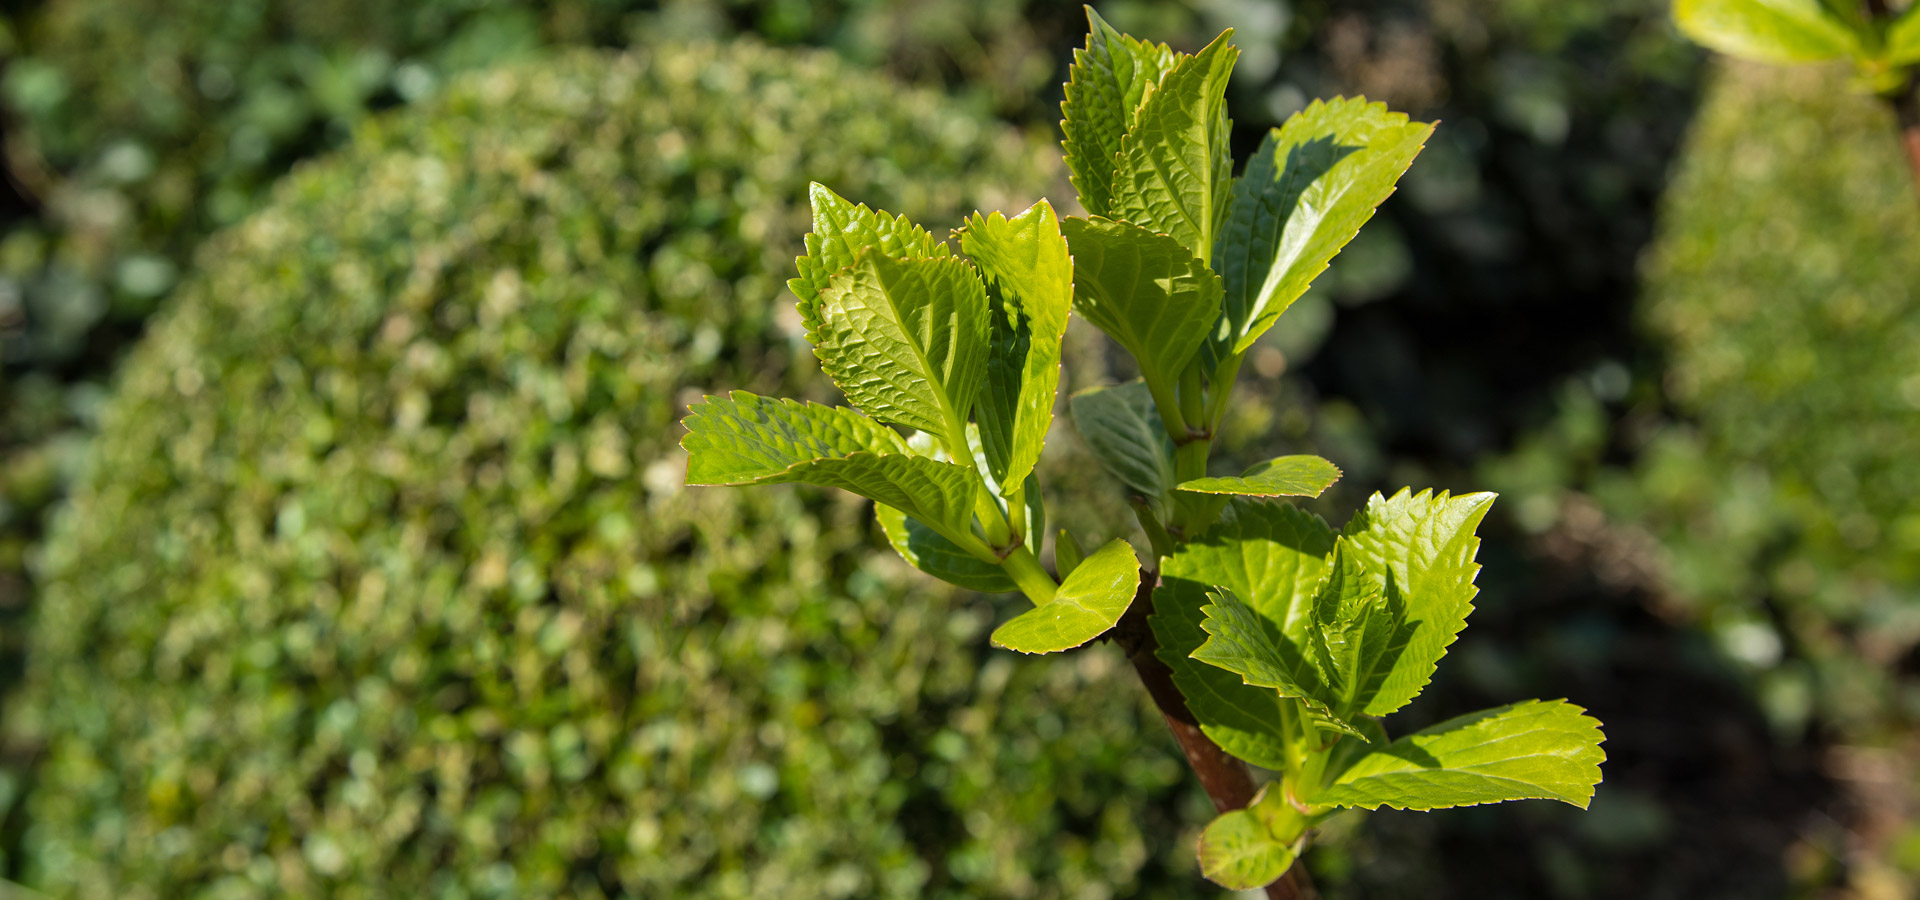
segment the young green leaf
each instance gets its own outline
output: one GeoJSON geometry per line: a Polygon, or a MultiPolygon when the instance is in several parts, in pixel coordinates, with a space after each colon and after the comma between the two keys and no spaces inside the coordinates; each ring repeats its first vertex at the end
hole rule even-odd
{"type": "Polygon", "coordinates": [[[1817,0],[1675,0],[1672,14],[1681,32],[1703,45],[1735,57],[1769,63],[1811,63],[1858,56],[1864,52],[1857,35],[1817,0]]]}
{"type": "Polygon", "coordinates": [[[833,276],[820,296],[820,323],[814,349],[824,368],[852,403],[872,417],[941,436],[948,447],[965,447],[968,414],[984,380],[989,309],[983,284],[971,266],[954,258],[896,259],[868,251],[850,269],[833,276]]]}
{"type": "Polygon", "coordinates": [[[1173,445],[1165,432],[1148,388],[1140,381],[1115,386],[1090,388],[1076,393],[1070,398],[1070,412],[1077,430],[1092,453],[1110,473],[1132,491],[1146,499],[1158,518],[1165,520],[1174,484],[1173,445]]]}
{"type": "Polygon", "coordinates": [[[1205,586],[1185,581],[1185,591],[1171,591],[1165,579],[1151,596],[1154,612],[1148,619],[1158,645],[1155,656],[1171,668],[1173,681],[1207,737],[1231,755],[1250,763],[1278,771],[1288,764],[1285,733],[1282,726],[1286,702],[1275,691],[1247,686],[1237,674],[1191,659],[1189,654],[1208,638],[1201,628],[1205,586]],[[1194,594],[1191,600],[1179,594],[1194,594]]]}
{"type": "Polygon", "coordinates": [[[986,384],[978,400],[977,420],[990,471],[1003,489],[1022,485],[1038,460],[1051,422],[1061,368],[1061,345],[1072,301],[1072,261],[1053,209],[1044,199],[1011,220],[998,213],[970,218],[960,234],[961,247],[985,277],[992,310],[990,318],[991,343],[986,366],[986,384]]]}
{"type": "Polygon", "coordinates": [[[1909,7],[1889,25],[1885,36],[1884,57],[1887,63],[1894,66],[1903,66],[1920,63],[1920,3],[1909,7]]]}
{"type": "Polygon", "coordinates": [[[1369,715],[1386,715],[1401,708],[1423,690],[1441,658],[1464,626],[1477,590],[1473,583],[1479,568],[1474,559],[1480,542],[1474,533],[1495,498],[1490,492],[1454,496],[1426,491],[1416,494],[1404,489],[1389,499],[1376,493],[1343,530],[1344,543],[1370,576],[1381,581],[1385,590],[1397,592],[1406,605],[1405,621],[1413,629],[1407,644],[1366,709],[1369,715]]]}
{"type": "Polygon", "coordinates": [[[968,551],[921,522],[892,507],[876,503],[875,513],[889,544],[908,563],[926,574],[966,589],[987,593],[1006,593],[1018,591],[1018,587],[998,563],[985,560],[968,551]]]}
{"type": "Polygon", "coordinates": [[[1085,49],[1075,51],[1062,105],[1065,161],[1084,208],[1093,215],[1109,215],[1115,170],[1123,136],[1131,129],[1145,95],[1173,66],[1177,55],[1164,44],[1144,42],[1115,31],[1089,6],[1089,33],[1085,49]]]}
{"type": "Polygon", "coordinates": [[[950,255],[948,246],[906,219],[850,203],[824,186],[814,182],[808,187],[813,213],[813,230],[805,238],[806,254],[796,259],[797,277],[788,281],[789,290],[796,296],[804,328],[811,342],[819,330],[819,298],[834,274],[852,267],[863,251],[872,250],[893,259],[943,257],[950,255]]]}
{"type": "Polygon", "coordinates": [[[1218,276],[1174,238],[1132,224],[1100,218],[1086,219],[1072,217],[1061,224],[1073,255],[1074,309],[1124,347],[1137,360],[1148,379],[1171,385],[1190,361],[1219,315],[1222,289],[1218,276]]]}
{"type": "Polygon", "coordinates": [[[1133,126],[1122,139],[1109,216],[1167,235],[1199,255],[1203,264],[1211,254],[1230,201],[1232,163],[1224,92],[1239,51],[1230,44],[1230,28],[1197,54],[1181,57],[1142,103],[1133,126]]]}
{"type": "Polygon", "coordinates": [[[971,468],[908,454],[904,442],[887,429],[848,410],[760,397],[738,390],[728,398],[709,397],[693,406],[683,423],[689,431],[681,445],[689,452],[688,485],[727,485],[804,483],[844,489],[897,509],[921,521],[957,543],[972,539],[970,530],[979,475],[971,468]]]}
{"type": "Polygon", "coordinates": [[[1278,783],[1265,785],[1247,808],[1228,811],[1215,818],[1201,834],[1198,853],[1203,875],[1217,884],[1233,890],[1254,890],[1264,887],[1280,878],[1295,861],[1293,842],[1276,833],[1275,824],[1292,818],[1278,783]]]}
{"type": "Polygon", "coordinates": [[[1334,778],[1328,787],[1303,800],[1315,805],[1374,809],[1382,805],[1398,809],[1426,810],[1525,799],[1553,799],[1585,809],[1601,776],[1599,764],[1605,760],[1600,723],[1566,701],[1527,701],[1450,720],[1366,753],[1334,778]]]}
{"type": "Polygon", "coordinates": [[[1309,455],[1291,455],[1257,463],[1239,477],[1212,477],[1196,479],[1180,483],[1177,489],[1192,492],[1266,497],[1289,496],[1318,497],[1340,477],[1341,471],[1330,462],[1321,457],[1309,455]]]}
{"type": "Polygon", "coordinates": [[[1244,600],[1298,646],[1304,645],[1308,611],[1322,581],[1336,540],[1335,532],[1316,516],[1290,505],[1234,498],[1214,526],[1163,561],[1161,586],[1153,593],[1154,615],[1148,619],[1159,645],[1157,656],[1173,670],[1173,679],[1207,735],[1228,752],[1255,765],[1276,769],[1285,767],[1280,726],[1287,703],[1273,690],[1246,685],[1241,676],[1190,657],[1210,637],[1201,627],[1208,592],[1220,587],[1244,600]]]}
{"type": "Polygon", "coordinates": [[[1220,236],[1215,263],[1223,279],[1225,327],[1215,333],[1214,358],[1245,352],[1303,293],[1390,194],[1435,127],[1361,98],[1337,98],[1326,102],[1317,101],[1268,134],[1233,187],[1232,214],[1220,236]]]}
{"type": "Polygon", "coordinates": [[[1266,620],[1229,591],[1215,590],[1207,594],[1209,604],[1201,609],[1204,617],[1201,627],[1210,637],[1190,654],[1195,659],[1240,675],[1248,685],[1276,689],[1282,697],[1308,699],[1324,703],[1325,690],[1320,673],[1302,647],[1297,647],[1278,632],[1278,626],[1266,620]]]}
{"type": "Polygon", "coordinates": [[[1352,721],[1360,712],[1372,712],[1369,705],[1381,689],[1399,656],[1404,652],[1413,629],[1405,621],[1406,608],[1391,584],[1382,585],[1365,571],[1342,539],[1336,543],[1329,577],[1315,601],[1308,642],[1327,686],[1328,704],[1335,716],[1352,721]]]}
{"type": "Polygon", "coordinates": [[[1052,601],[1028,611],[997,628],[991,636],[993,645],[1029,654],[1053,653],[1080,646],[1112,628],[1130,605],[1139,587],[1140,567],[1133,550],[1125,540],[1115,539],[1079,563],[1060,585],[1052,601]]]}

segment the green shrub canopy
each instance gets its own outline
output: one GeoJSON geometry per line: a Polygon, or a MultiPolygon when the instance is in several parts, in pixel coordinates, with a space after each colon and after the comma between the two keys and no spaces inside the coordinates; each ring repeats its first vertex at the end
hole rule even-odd
{"type": "MultiPolygon", "coordinates": [[[[1701,604],[1738,652],[1765,666],[1776,653],[1753,629],[1787,625],[1791,646],[1816,658],[1815,685],[1824,715],[1856,726],[1883,714],[1899,694],[1883,684],[1899,655],[1920,639],[1920,351],[1920,215],[1890,115],[1872,98],[1851,94],[1839,73],[1733,64],[1718,74],[1664,207],[1660,241],[1649,260],[1645,319],[1671,352],[1666,389],[1698,427],[1668,430],[1648,448],[1633,491],[1620,493],[1614,505],[1623,520],[1648,520],[1662,538],[1674,594],[1701,604]],[[1778,604],[1773,616],[1758,602],[1764,597],[1778,604]]],[[[1781,683],[1779,702],[1804,703],[1807,691],[1781,683]]]]}
{"type": "Polygon", "coordinates": [[[1098,684],[1120,657],[1101,651],[1050,664],[986,655],[991,603],[948,593],[877,550],[867,505],[830,492],[683,490],[676,418],[701,385],[828,399],[782,288],[805,228],[807,179],[936,222],[1040,193],[1051,151],[826,58],[745,47],[608,57],[583,53],[473,76],[413,115],[371,120],[340,155],[298,169],[264,210],[216,237],[122,373],[91,463],[49,538],[22,723],[46,743],[30,799],[26,879],[58,897],[1107,896],[1191,883],[1158,861],[1179,837],[1162,803],[1186,789],[1181,768],[1132,691],[1098,684]]]}

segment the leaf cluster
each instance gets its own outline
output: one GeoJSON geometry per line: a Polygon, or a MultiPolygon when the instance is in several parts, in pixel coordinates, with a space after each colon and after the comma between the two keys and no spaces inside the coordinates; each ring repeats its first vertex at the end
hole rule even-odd
{"type": "Polygon", "coordinates": [[[1130,499],[1163,581],[1151,593],[1150,636],[1201,729],[1231,755],[1281,773],[1260,804],[1224,816],[1201,856],[1207,874],[1228,887],[1258,887],[1285,872],[1311,826],[1338,807],[1430,808],[1545,797],[1584,806],[1599,778],[1599,724],[1560,700],[1491,710],[1390,742],[1378,719],[1402,708],[1422,690],[1471,610],[1478,526],[1493,495],[1379,494],[1340,532],[1277,497],[1317,497],[1341,475],[1327,459],[1284,455],[1230,476],[1207,471],[1212,439],[1246,352],[1308,288],[1392,191],[1434,128],[1359,97],[1317,102],[1269,133],[1236,179],[1223,93],[1237,55],[1228,31],[1192,55],[1118,33],[1089,9],[1090,37],[1074,58],[1063,104],[1064,159],[1087,215],[1060,218],[1044,199],[1016,216],[974,215],[951,234],[960,252],[906,219],[851,203],[820,184],[813,187],[814,226],[791,286],[816,356],[853,408],[828,408],[737,393],[696,403],[686,421],[690,484],[806,483],[843,488],[876,501],[878,517],[901,557],[930,574],[976,590],[1022,591],[1036,606],[993,632],[995,645],[1031,654],[1070,650],[1110,631],[1152,582],[1121,535],[1084,555],[1075,536],[1060,534],[1049,573],[1034,554],[1045,531],[1045,506],[1035,469],[1052,421],[1066,318],[1074,312],[1109,335],[1138,362],[1140,380],[1077,392],[1068,407],[1084,442],[1130,499]]]}

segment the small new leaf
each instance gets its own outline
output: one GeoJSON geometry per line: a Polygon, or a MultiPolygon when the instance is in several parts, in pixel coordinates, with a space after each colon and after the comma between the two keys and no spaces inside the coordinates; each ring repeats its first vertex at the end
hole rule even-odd
{"type": "Polygon", "coordinates": [[[1605,760],[1600,723],[1564,700],[1534,700],[1469,715],[1444,722],[1364,754],[1305,802],[1326,806],[1426,810],[1525,799],[1553,799],[1586,809],[1601,776],[1599,764],[1605,760]]]}
{"type": "Polygon", "coordinates": [[[1145,42],[1116,32],[1092,8],[1088,6],[1089,31],[1086,48],[1075,51],[1062,105],[1063,152],[1073,182],[1084,208],[1093,215],[1108,215],[1117,160],[1123,138],[1131,128],[1145,96],[1173,66],[1177,55],[1164,44],[1145,42]]]}
{"type": "Polygon", "coordinates": [[[1203,264],[1211,253],[1230,201],[1232,164],[1224,92],[1239,51],[1230,44],[1232,30],[1226,31],[1196,55],[1181,57],[1141,105],[1135,123],[1122,140],[1109,215],[1166,235],[1198,254],[1203,264]]]}
{"type": "Polygon", "coordinates": [[[1385,585],[1368,575],[1353,554],[1347,551],[1344,539],[1336,544],[1329,577],[1315,601],[1308,642],[1327,686],[1328,704],[1335,715],[1347,721],[1356,718],[1358,713],[1373,712],[1369,704],[1379,692],[1399,656],[1404,652],[1413,629],[1405,622],[1405,606],[1390,583],[1385,585]]]}
{"type": "Polygon", "coordinates": [[[1017,616],[994,631],[991,638],[993,645],[1029,654],[1053,653],[1080,646],[1112,628],[1132,602],[1140,583],[1139,563],[1130,545],[1117,538],[1080,562],[1060,585],[1053,600],[1017,616]]]}
{"type": "Polygon", "coordinates": [[[1202,608],[1202,627],[1211,637],[1191,654],[1193,658],[1240,676],[1246,685],[1273,689],[1282,699],[1299,703],[1306,718],[1321,728],[1363,738],[1356,726],[1335,709],[1336,699],[1326,673],[1322,672],[1305,648],[1279,634],[1277,626],[1225,591],[1209,592],[1210,604],[1202,608]]]}
{"type": "Polygon", "coordinates": [[[1474,533],[1495,498],[1490,492],[1454,496],[1426,491],[1416,494],[1404,489],[1389,499],[1375,493],[1343,530],[1343,544],[1385,591],[1396,592],[1405,605],[1405,621],[1413,632],[1365,712],[1380,716],[1398,710],[1420,693],[1433,674],[1438,662],[1463,628],[1477,591],[1474,581],[1480,566],[1474,561],[1480,541],[1474,533]]]}
{"type": "Polygon", "coordinates": [[[1863,55],[1860,41],[1851,29],[1816,0],[1674,0],[1673,17],[1681,31],[1700,44],[1738,58],[1771,63],[1813,63],[1863,55]]]}
{"type": "Polygon", "coordinates": [[[1135,380],[1118,386],[1090,388],[1076,393],[1070,399],[1070,412],[1077,430],[1092,453],[1110,473],[1132,491],[1145,498],[1158,518],[1165,520],[1174,484],[1173,445],[1167,435],[1147,386],[1135,380]]]}
{"type": "Polygon", "coordinates": [[[1147,377],[1170,385],[1185,368],[1219,316],[1222,290],[1218,276],[1176,239],[1132,224],[1102,218],[1084,219],[1072,217],[1061,224],[1073,255],[1074,309],[1113,338],[1137,360],[1147,377]]]}
{"type": "Polygon", "coordinates": [[[1178,485],[1178,490],[1216,494],[1227,494],[1266,497],[1289,496],[1318,497],[1342,475],[1341,471],[1329,461],[1314,455],[1292,455],[1269,460],[1253,465],[1240,477],[1211,477],[1189,480],[1178,485]]]}
{"type": "Polygon", "coordinates": [[[1274,690],[1246,685],[1241,676],[1190,657],[1210,637],[1201,627],[1208,592],[1219,588],[1230,592],[1282,626],[1282,632],[1303,644],[1308,610],[1322,580],[1336,539],[1334,531],[1316,516],[1287,504],[1234,499],[1214,526],[1163,561],[1161,586],[1153,593],[1154,615],[1148,619],[1159,645],[1156,655],[1173,670],[1173,679],[1206,734],[1230,754],[1256,765],[1277,770],[1286,766],[1280,726],[1287,704],[1274,690]]]}
{"type": "Polygon", "coordinates": [[[687,483],[695,485],[729,485],[803,483],[844,489],[897,509],[927,524],[956,543],[969,540],[974,499],[981,480],[974,469],[907,453],[904,441],[888,429],[845,409],[761,397],[738,390],[727,398],[709,397],[693,406],[683,423],[689,431],[681,444],[689,453],[687,483]]]}
{"type": "Polygon", "coordinates": [[[986,365],[986,384],[979,398],[977,420],[990,472],[1005,491],[1022,485],[1040,456],[1052,418],[1061,367],[1061,344],[1072,302],[1072,262],[1054,210],[1044,199],[1011,220],[998,213],[970,217],[960,235],[962,249],[985,276],[991,308],[990,327],[991,342],[986,365]]]}
{"type": "Polygon", "coordinates": [[[821,184],[811,183],[809,191],[813,214],[813,230],[805,238],[806,254],[796,259],[797,277],[788,281],[789,290],[796,296],[804,328],[810,341],[814,341],[819,330],[819,297],[834,274],[851,267],[865,250],[896,259],[949,256],[949,247],[906,219],[852,204],[821,184]]]}
{"type": "Polygon", "coordinates": [[[1224,282],[1223,327],[1216,334],[1212,352],[1216,359],[1245,352],[1305,291],[1389,195],[1433,131],[1433,124],[1410,121],[1408,116],[1362,98],[1337,98],[1325,102],[1317,101],[1268,134],[1233,187],[1232,214],[1220,236],[1215,262],[1224,282]]]}
{"type": "Polygon", "coordinates": [[[1278,880],[1294,863],[1296,856],[1292,843],[1275,834],[1269,822],[1286,816],[1285,801],[1276,783],[1268,783],[1247,808],[1223,813],[1211,822],[1200,837],[1198,853],[1203,875],[1217,884],[1233,890],[1256,890],[1278,880]]]}
{"type": "Polygon", "coordinates": [[[972,267],[954,258],[896,259],[868,251],[849,269],[833,276],[819,298],[820,325],[814,337],[816,356],[850,402],[872,417],[941,436],[948,447],[966,447],[966,421],[985,377],[989,309],[984,287],[972,267]]]}

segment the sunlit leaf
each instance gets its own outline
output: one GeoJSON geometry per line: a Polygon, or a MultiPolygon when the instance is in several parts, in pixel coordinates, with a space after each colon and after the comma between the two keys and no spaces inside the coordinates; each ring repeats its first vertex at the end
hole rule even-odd
{"type": "Polygon", "coordinates": [[[1134,599],[1140,583],[1139,561],[1127,541],[1115,539],[1080,562],[1059,586],[1053,599],[1001,625],[992,634],[993,645],[1030,654],[1050,653],[1078,647],[1112,628],[1134,599]]]}
{"type": "Polygon", "coordinates": [[[1084,208],[1093,215],[1108,215],[1121,140],[1128,131],[1149,88],[1159,83],[1177,56],[1167,45],[1141,41],[1113,30],[1092,8],[1088,6],[1089,32],[1086,47],[1075,51],[1062,105],[1065,161],[1084,208]]]}
{"type": "Polygon", "coordinates": [[[1011,220],[998,213],[970,218],[960,234],[961,247],[985,277],[992,309],[986,383],[978,399],[977,419],[990,471],[1003,488],[1022,485],[1040,456],[1052,420],[1061,366],[1061,344],[1073,298],[1072,261],[1053,209],[1043,200],[1011,220]]]}
{"type": "Polygon", "coordinates": [[[1735,57],[1768,63],[1798,63],[1821,62],[1858,55],[1863,52],[1859,39],[1847,25],[1822,6],[1820,0],[1674,0],[1673,17],[1683,33],[1703,45],[1735,57]]]}
{"type": "Polygon", "coordinates": [[[1197,350],[1220,313],[1221,288],[1218,276],[1175,239],[1129,223],[1099,218],[1068,218],[1061,224],[1073,254],[1074,308],[1090,322],[1105,331],[1133,355],[1149,378],[1176,379],[1197,350]]]}
{"type": "Polygon", "coordinates": [[[1449,720],[1364,754],[1334,778],[1328,787],[1303,800],[1314,805],[1425,810],[1525,799],[1553,799],[1586,809],[1601,776],[1599,765],[1605,759],[1599,722],[1565,701],[1528,701],[1449,720]]]}
{"type": "Polygon", "coordinates": [[[1180,483],[1177,489],[1192,492],[1268,497],[1285,496],[1318,497],[1340,477],[1341,471],[1330,462],[1321,457],[1309,455],[1292,455],[1268,460],[1254,465],[1239,477],[1212,477],[1196,479],[1180,483]]]}
{"type": "Polygon", "coordinates": [[[1135,122],[1121,142],[1109,216],[1170,236],[1204,260],[1210,256],[1230,201],[1232,163],[1224,92],[1238,54],[1228,30],[1194,56],[1182,56],[1142,103],[1135,122]]]}

